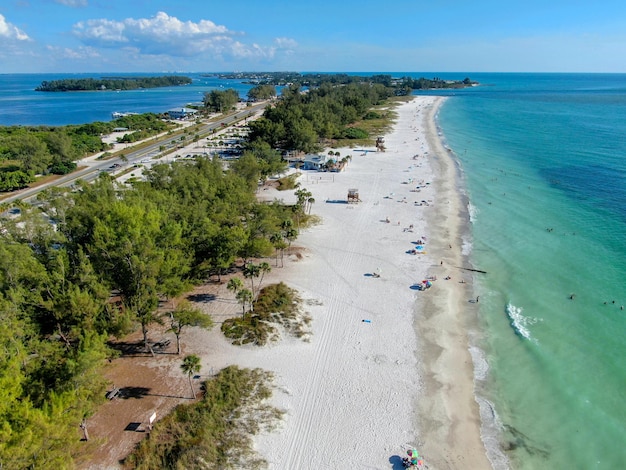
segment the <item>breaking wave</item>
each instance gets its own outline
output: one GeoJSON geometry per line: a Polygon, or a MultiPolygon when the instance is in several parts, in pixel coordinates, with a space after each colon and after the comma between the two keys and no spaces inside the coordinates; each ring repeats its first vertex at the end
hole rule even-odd
{"type": "Polygon", "coordinates": [[[521,307],[517,307],[510,303],[508,303],[506,307],[506,312],[510,320],[511,326],[518,335],[528,340],[536,342],[536,341],[531,335],[529,327],[541,321],[541,319],[524,316],[522,313],[523,309],[521,307]]]}

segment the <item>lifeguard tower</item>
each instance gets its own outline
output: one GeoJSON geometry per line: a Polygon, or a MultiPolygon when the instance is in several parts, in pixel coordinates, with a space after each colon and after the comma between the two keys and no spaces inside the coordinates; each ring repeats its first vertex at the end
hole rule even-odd
{"type": "Polygon", "coordinates": [[[359,197],[359,193],[358,189],[354,188],[348,190],[348,194],[347,199],[348,204],[361,202],[360,198],[359,197]]]}

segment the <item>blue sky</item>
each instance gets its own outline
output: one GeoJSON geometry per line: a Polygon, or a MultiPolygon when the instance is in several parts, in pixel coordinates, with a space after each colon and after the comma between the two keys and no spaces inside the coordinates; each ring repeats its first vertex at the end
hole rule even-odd
{"type": "Polygon", "coordinates": [[[506,0],[395,0],[386,2],[367,0],[72,0],[0,0],[0,73],[107,72],[313,71],[336,72],[374,71],[379,72],[411,71],[464,72],[626,72],[626,2],[614,0],[585,1],[573,0],[514,1],[506,0]]]}

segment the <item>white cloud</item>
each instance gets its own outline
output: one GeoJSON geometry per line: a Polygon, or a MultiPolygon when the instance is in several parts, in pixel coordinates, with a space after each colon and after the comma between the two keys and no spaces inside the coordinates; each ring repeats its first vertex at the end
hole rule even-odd
{"type": "Polygon", "coordinates": [[[30,40],[29,36],[18,28],[10,23],[6,21],[5,17],[0,13],[0,37],[5,38],[12,40],[25,41],[30,40]]]}
{"type": "Polygon", "coordinates": [[[274,42],[278,48],[282,49],[291,50],[297,48],[298,44],[295,40],[288,38],[283,37],[279,37],[274,39],[274,42]]]}
{"type": "Polygon", "coordinates": [[[276,51],[276,47],[266,47],[255,44],[249,45],[236,41],[228,48],[231,55],[238,59],[252,59],[256,58],[261,59],[270,59],[274,57],[276,51]]]}
{"type": "Polygon", "coordinates": [[[62,47],[50,46],[50,45],[46,47],[47,52],[52,55],[58,60],[63,60],[67,59],[74,60],[80,60],[100,58],[98,51],[90,47],[80,47],[76,49],[62,47]]]}
{"type": "Polygon", "coordinates": [[[190,57],[208,52],[220,55],[234,55],[238,56],[267,55],[267,50],[255,45],[247,46],[235,41],[232,37],[240,34],[229,30],[224,26],[216,24],[208,20],[200,20],[199,22],[183,21],[159,11],[154,17],[136,19],[130,18],[120,21],[113,21],[105,19],[96,19],[78,23],[74,25],[73,32],[84,44],[96,47],[112,48],[127,47],[132,47],[142,54],[151,55],[168,55],[180,57],[190,57]]]}
{"type": "Polygon", "coordinates": [[[67,6],[74,7],[84,7],[88,5],[88,1],[86,0],[54,0],[55,2],[56,3],[67,6]]]}

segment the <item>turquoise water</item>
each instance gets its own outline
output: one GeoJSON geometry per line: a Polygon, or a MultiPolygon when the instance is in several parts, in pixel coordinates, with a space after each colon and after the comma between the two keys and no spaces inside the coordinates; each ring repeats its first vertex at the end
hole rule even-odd
{"type": "Polygon", "coordinates": [[[486,381],[479,383],[479,393],[494,405],[501,428],[499,439],[513,469],[617,469],[626,466],[626,360],[626,309],[626,259],[626,75],[475,74],[470,77],[488,85],[452,93],[438,115],[446,141],[460,161],[471,205],[473,245],[471,257],[473,265],[489,274],[475,277],[480,301],[481,346],[490,367],[486,381]]]}

